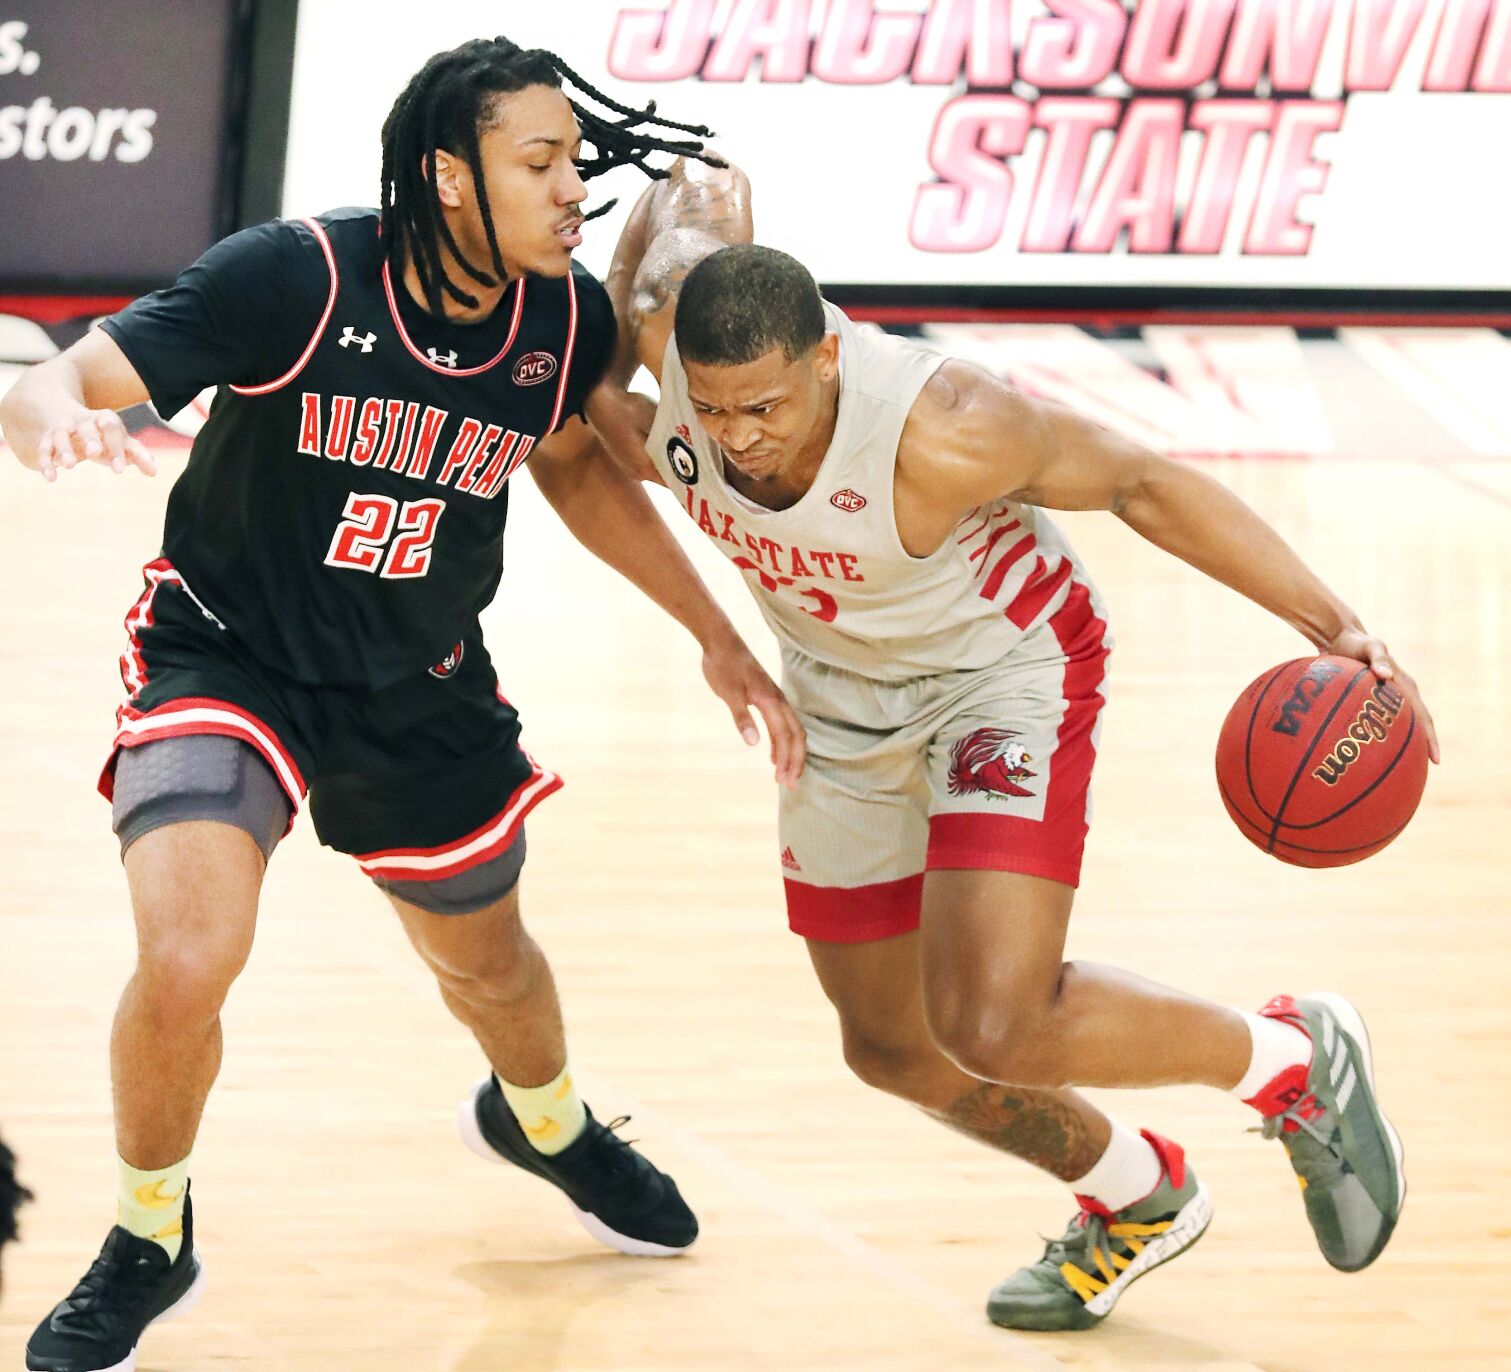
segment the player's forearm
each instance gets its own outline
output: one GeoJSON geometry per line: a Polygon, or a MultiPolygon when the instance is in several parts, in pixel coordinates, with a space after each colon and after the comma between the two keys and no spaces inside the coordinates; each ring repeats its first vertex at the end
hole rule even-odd
{"type": "Polygon", "coordinates": [[[697,572],[640,485],[594,444],[572,464],[572,471],[558,470],[540,484],[544,494],[579,543],[615,570],[683,625],[705,649],[737,636],[733,626],[707,590],[697,572]]]}
{"type": "Polygon", "coordinates": [[[23,465],[34,470],[39,466],[38,445],[44,432],[51,427],[69,422],[86,408],[82,381],[76,369],[63,359],[54,359],[32,367],[20,377],[0,402],[0,426],[7,441],[23,465]]]}
{"type": "Polygon", "coordinates": [[[1284,619],[1316,645],[1331,643],[1343,629],[1360,625],[1352,610],[1315,576],[1278,533],[1224,486],[1203,474],[1180,464],[1155,457],[1146,464],[1144,477],[1114,505],[1114,512],[1145,538],[1284,619]]]}

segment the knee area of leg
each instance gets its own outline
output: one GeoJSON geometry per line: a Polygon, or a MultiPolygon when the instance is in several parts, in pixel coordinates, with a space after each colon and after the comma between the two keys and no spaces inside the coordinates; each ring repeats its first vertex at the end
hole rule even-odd
{"type": "Polygon", "coordinates": [[[163,1019],[212,1017],[219,1012],[244,963],[239,952],[189,941],[163,943],[140,949],[135,977],[139,988],[156,1016],[163,1019]]]}
{"type": "Polygon", "coordinates": [[[288,827],[293,808],[278,779],[257,752],[239,739],[214,735],[193,735],[159,740],[121,751],[116,762],[111,822],[124,855],[134,841],[159,828],[180,822],[211,821],[232,825],[248,833],[267,859],[288,827]]]}
{"type": "Polygon", "coordinates": [[[895,1044],[845,1025],[842,1038],[844,1059],[851,1072],[864,1083],[877,1089],[895,1094],[905,1094],[907,1085],[918,1073],[921,1055],[917,1046],[895,1044]]]}
{"type": "Polygon", "coordinates": [[[926,1018],[935,1043],[963,1071],[983,1079],[1023,1086],[1049,1086],[1059,1070],[1054,1046],[1042,1023],[1006,1004],[984,998],[948,997],[941,1003],[926,1003],[926,1018]]]}

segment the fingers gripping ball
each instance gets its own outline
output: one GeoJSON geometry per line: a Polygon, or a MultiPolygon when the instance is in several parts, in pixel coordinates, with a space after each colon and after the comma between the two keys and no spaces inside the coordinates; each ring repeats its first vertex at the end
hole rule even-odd
{"type": "Polygon", "coordinates": [[[1261,675],[1239,696],[1222,726],[1215,759],[1222,801],[1241,832],[1258,847],[1291,864],[1307,867],[1341,866],[1362,860],[1390,843],[1407,824],[1422,797],[1428,765],[1428,741],[1409,700],[1391,682],[1378,679],[1366,664],[1336,655],[1289,661],[1261,675]]]}

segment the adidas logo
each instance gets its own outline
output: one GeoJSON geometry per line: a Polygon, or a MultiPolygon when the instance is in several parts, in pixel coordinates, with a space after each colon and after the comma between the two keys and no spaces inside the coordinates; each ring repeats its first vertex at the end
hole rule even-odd
{"type": "Polygon", "coordinates": [[[802,869],[795,857],[792,849],[789,845],[781,853],[781,866],[786,870],[800,873],[802,869]]]}

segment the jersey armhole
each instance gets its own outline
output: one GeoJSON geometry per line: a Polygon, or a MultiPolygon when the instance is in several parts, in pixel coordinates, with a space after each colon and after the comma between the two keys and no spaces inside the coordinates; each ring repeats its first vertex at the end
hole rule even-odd
{"type": "Polygon", "coordinates": [[[274,380],[260,385],[243,387],[232,384],[228,387],[234,393],[244,396],[261,396],[277,391],[294,380],[307,365],[327,327],[338,295],[339,275],[332,247],[323,226],[311,218],[303,218],[299,221],[306,225],[315,236],[324,254],[330,279],[330,286],[325,308],[312,336],[297,360],[285,374],[274,380]]]}
{"type": "Polygon", "coordinates": [[[568,299],[568,330],[563,352],[561,374],[555,405],[546,433],[551,434],[556,432],[566,400],[576,340],[578,321],[578,304],[573,275],[570,269],[566,275],[568,299]]]}

